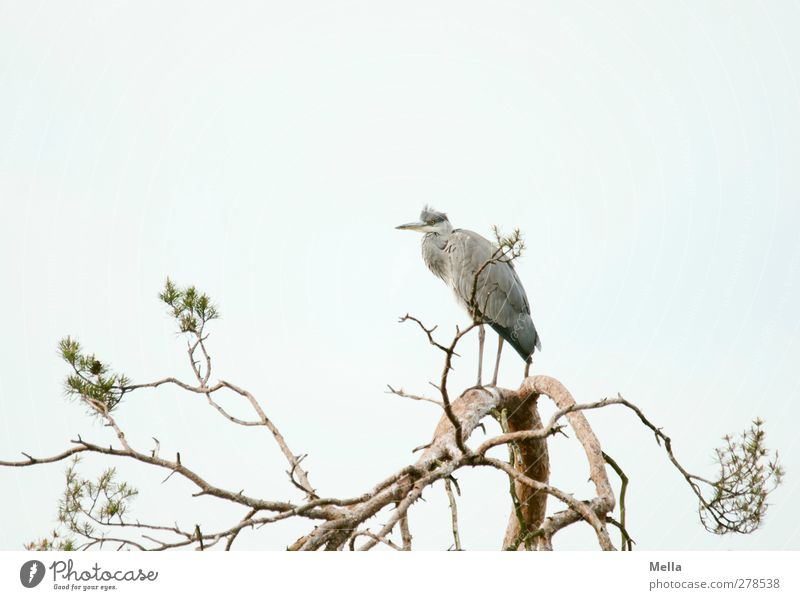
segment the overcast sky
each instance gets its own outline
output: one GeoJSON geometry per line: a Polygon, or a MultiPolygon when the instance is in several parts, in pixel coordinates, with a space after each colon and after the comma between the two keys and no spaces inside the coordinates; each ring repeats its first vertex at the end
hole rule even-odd
{"type": "MultiPolygon", "coordinates": [[[[396,323],[408,311],[447,334],[468,318],[420,259],[419,236],[393,227],[415,219],[424,203],[448,212],[454,225],[490,235],[492,225],[522,228],[529,249],[517,265],[544,345],[532,371],[557,376],[582,403],[622,392],[672,437],[676,454],[690,470],[713,478],[712,452],[723,434],[742,430],[756,415],[766,419],[767,444],[779,449],[789,473],[758,533],[744,537],[717,537],[702,530],[689,489],[635,417],[616,406],[588,415],[606,449],[629,474],[628,523],[639,549],[800,549],[799,337],[800,277],[800,86],[800,10],[794,2],[563,2],[170,2],[0,2],[0,316],[0,457],[56,454],[75,436],[110,443],[109,432],[61,394],[65,367],[56,354],[57,341],[68,333],[139,383],[172,374],[190,380],[184,345],[156,297],[165,277],[204,288],[219,305],[223,318],[210,328],[215,374],[255,392],[297,453],[305,453],[312,480],[322,495],[356,495],[414,459],[411,449],[428,441],[439,415],[438,407],[385,395],[386,383],[427,394],[442,361],[414,327],[396,323]]],[[[130,396],[117,412],[132,444],[149,451],[157,437],[166,456],[176,452],[212,482],[273,499],[299,499],[286,480],[282,455],[265,432],[231,425],[198,398],[162,389],[130,396]]],[[[65,464],[0,471],[0,549],[15,549],[52,529],[65,464]]],[[[118,472],[143,492],[133,505],[133,518],[228,526],[242,511],[190,496],[194,487],[120,459],[118,472]]],[[[465,549],[498,549],[510,509],[506,480],[498,473],[473,470],[462,474],[461,533],[465,549]]],[[[445,549],[451,544],[446,495],[438,484],[409,515],[418,549],[445,549]]],[[[584,460],[574,438],[552,442],[552,483],[584,497],[591,492],[584,460]]],[[[304,521],[242,534],[239,548],[282,549],[310,525],[304,521]]],[[[456,392],[474,382],[476,340],[468,340],[452,381],[456,392]]],[[[577,524],[556,537],[556,548],[593,548],[592,530],[577,524]]],[[[524,365],[508,350],[499,383],[516,388],[524,365]]],[[[93,476],[108,460],[85,460],[84,473],[93,476]]],[[[248,418],[247,407],[231,396],[226,407],[248,418]]]]}

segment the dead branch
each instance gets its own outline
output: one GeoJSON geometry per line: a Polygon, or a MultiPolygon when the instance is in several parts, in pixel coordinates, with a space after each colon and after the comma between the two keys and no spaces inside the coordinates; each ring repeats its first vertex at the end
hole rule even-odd
{"type": "Polygon", "coordinates": [[[443,407],[443,403],[430,397],[416,395],[405,392],[402,388],[396,389],[391,386],[392,385],[387,385],[388,389],[386,393],[396,395],[400,397],[414,400],[418,401],[422,401],[432,403],[438,406],[443,407]]]}
{"type": "MultiPolygon", "coordinates": [[[[457,551],[462,551],[458,523],[458,514],[456,500],[450,482],[451,478],[445,478],[444,481],[445,488],[451,513],[451,523],[454,542],[453,548],[457,551]]],[[[406,520],[407,515],[400,520],[402,521],[406,520]]]]}

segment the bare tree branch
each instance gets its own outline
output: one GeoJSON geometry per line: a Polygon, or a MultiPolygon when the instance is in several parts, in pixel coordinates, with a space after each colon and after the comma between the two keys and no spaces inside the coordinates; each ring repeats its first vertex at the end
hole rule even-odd
{"type": "MultiPolygon", "coordinates": [[[[450,481],[451,481],[452,477],[443,479],[451,513],[451,521],[454,544],[453,548],[457,551],[462,551],[458,523],[458,516],[456,500],[452,488],[450,481]]],[[[401,522],[407,518],[406,514],[401,520],[401,522]]]]}

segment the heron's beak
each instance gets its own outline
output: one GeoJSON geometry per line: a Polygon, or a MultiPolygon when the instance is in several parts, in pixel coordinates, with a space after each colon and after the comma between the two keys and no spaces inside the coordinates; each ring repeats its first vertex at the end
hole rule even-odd
{"type": "Polygon", "coordinates": [[[417,222],[413,222],[397,226],[395,229],[402,230],[425,231],[423,229],[426,225],[426,223],[419,221],[417,222]]]}

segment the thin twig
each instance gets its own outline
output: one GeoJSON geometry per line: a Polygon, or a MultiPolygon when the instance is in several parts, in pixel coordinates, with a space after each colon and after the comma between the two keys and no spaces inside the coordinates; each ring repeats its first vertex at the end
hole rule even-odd
{"type": "Polygon", "coordinates": [[[451,523],[454,542],[454,548],[457,552],[462,550],[460,539],[458,523],[458,516],[456,500],[451,487],[450,478],[444,478],[444,484],[447,495],[451,513],[451,523]]]}

